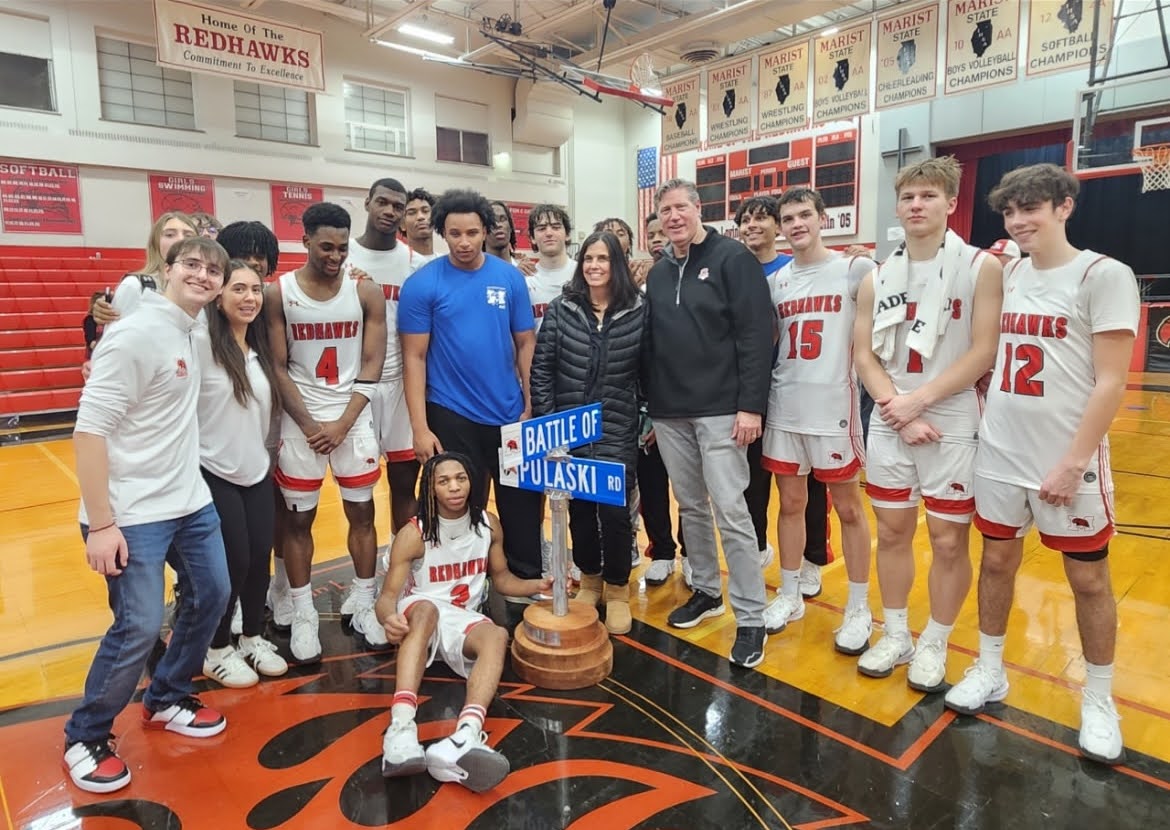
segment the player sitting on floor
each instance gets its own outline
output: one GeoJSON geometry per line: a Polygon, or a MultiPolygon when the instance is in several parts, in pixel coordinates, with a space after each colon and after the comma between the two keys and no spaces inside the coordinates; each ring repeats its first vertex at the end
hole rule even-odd
{"type": "Polygon", "coordinates": [[[391,722],[383,741],[383,774],[388,777],[410,775],[427,770],[437,781],[456,781],[478,793],[498,785],[509,773],[508,759],[487,744],[487,735],[482,730],[487,708],[495,694],[504,665],[508,639],[507,632],[478,611],[485,598],[489,574],[496,591],[507,596],[526,596],[551,590],[551,580],[520,579],[508,570],[503,548],[503,536],[498,518],[471,500],[471,460],[457,453],[441,453],[430,458],[422,469],[418,515],[395,535],[389,571],[375,609],[390,642],[398,645],[396,689],[391,710],[391,722]],[[417,694],[424,671],[437,657],[467,681],[466,701],[452,735],[424,749],[419,744],[415,720],[417,694]]]}

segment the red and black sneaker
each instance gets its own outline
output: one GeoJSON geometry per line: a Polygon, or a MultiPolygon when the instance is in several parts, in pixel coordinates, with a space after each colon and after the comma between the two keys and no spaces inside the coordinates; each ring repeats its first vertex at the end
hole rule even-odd
{"type": "Polygon", "coordinates": [[[164,709],[153,712],[143,705],[143,724],[145,728],[169,730],[190,737],[204,738],[217,735],[223,731],[227,723],[223,714],[202,704],[196,696],[187,696],[176,703],[164,709]]]}
{"type": "Polygon", "coordinates": [[[77,787],[85,791],[95,793],[109,793],[127,786],[131,779],[130,771],[124,762],[117,756],[112,735],[108,735],[104,740],[75,742],[66,747],[63,759],[63,764],[70,778],[77,787]]]}

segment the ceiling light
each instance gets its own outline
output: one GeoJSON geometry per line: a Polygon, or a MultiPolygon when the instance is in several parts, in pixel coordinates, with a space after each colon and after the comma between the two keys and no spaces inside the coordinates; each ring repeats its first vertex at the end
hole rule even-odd
{"type": "Polygon", "coordinates": [[[440,59],[445,59],[448,57],[429,50],[389,41],[378,39],[374,41],[379,45],[423,57],[432,57],[440,59]]]}
{"type": "Polygon", "coordinates": [[[441,32],[408,23],[405,23],[397,27],[397,31],[403,34],[443,45],[452,45],[454,42],[454,36],[441,32]]]}
{"type": "Polygon", "coordinates": [[[649,87],[641,88],[641,94],[657,97],[661,97],[663,95],[663,91],[661,89],[649,87]]]}
{"type": "Polygon", "coordinates": [[[828,37],[832,36],[836,34],[840,31],[839,27],[834,26],[827,29],[821,32],[819,36],[822,37],[828,37]]]}

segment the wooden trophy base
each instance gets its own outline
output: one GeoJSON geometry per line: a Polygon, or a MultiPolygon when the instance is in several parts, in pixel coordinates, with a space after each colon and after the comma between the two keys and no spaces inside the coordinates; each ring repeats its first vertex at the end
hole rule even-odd
{"type": "Polygon", "coordinates": [[[574,690],[594,685],[609,675],[613,664],[613,648],[606,630],[599,620],[597,609],[580,602],[570,601],[568,614],[560,618],[553,614],[551,600],[531,605],[525,610],[523,623],[516,628],[512,648],[513,668],[524,681],[541,688],[556,690],[574,690]]]}

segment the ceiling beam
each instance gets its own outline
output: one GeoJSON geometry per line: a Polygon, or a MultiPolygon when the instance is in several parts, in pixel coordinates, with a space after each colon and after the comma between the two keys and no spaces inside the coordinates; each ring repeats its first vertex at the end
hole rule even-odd
{"type": "Polygon", "coordinates": [[[363,35],[370,39],[374,39],[419,13],[428,11],[430,4],[424,0],[406,0],[408,5],[404,8],[390,14],[379,22],[366,30],[363,35]]]}
{"type": "Polygon", "coordinates": [[[307,9],[328,14],[352,22],[368,25],[369,21],[366,12],[325,0],[279,0],[285,3],[307,9]]]}
{"type": "MultiPolygon", "coordinates": [[[[592,4],[587,0],[572,0],[572,4],[531,25],[524,25],[522,36],[527,39],[534,35],[562,24],[590,10],[592,4]]],[[[489,37],[493,42],[462,56],[464,60],[474,60],[499,51],[502,47],[494,38],[489,37]]]]}

